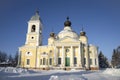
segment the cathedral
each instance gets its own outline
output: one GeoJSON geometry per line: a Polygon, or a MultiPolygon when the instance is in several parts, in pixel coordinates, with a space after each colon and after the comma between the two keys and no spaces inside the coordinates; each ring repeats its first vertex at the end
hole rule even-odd
{"type": "Polygon", "coordinates": [[[90,44],[88,44],[88,38],[85,31],[80,31],[80,34],[78,34],[73,30],[71,26],[72,24],[68,16],[64,23],[63,30],[62,30],[57,34],[56,34],[53,32],[51,32],[49,37],[48,40],[48,44],[46,45],[42,45],[42,36],[44,36],[44,34],[42,34],[42,31],[43,27],[42,22],[40,18],[39,13],[37,10],[36,13],[32,16],[28,22],[28,28],[26,36],[26,41],[24,45],[20,47],[19,48],[19,59],[18,66],[21,67],[31,69],[49,70],[54,69],[59,70],[57,69],[65,70],[69,70],[73,69],[78,70],[82,69],[89,70],[97,70],[99,69],[98,54],[98,47],[94,45],[90,44]]]}

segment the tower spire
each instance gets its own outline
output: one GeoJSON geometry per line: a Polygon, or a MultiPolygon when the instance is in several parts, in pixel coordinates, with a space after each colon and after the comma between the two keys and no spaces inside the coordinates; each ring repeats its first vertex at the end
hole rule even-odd
{"type": "Polygon", "coordinates": [[[69,16],[68,15],[66,19],[67,19],[68,22],[69,20],[69,16]]]}
{"type": "Polygon", "coordinates": [[[85,36],[86,34],[85,30],[84,32],[84,27],[82,25],[82,29],[80,33],[81,36],[85,36]]]}
{"type": "Polygon", "coordinates": [[[82,26],[82,31],[83,33],[84,29],[82,26]]]}
{"type": "Polygon", "coordinates": [[[39,15],[39,9],[37,7],[36,12],[36,14],[39,15]]]}
{"type": "Polygon", "coordinates": [[[52,27],[51,31],[52,29],[52,32],[54,32],[54,28],[52,27]]]}

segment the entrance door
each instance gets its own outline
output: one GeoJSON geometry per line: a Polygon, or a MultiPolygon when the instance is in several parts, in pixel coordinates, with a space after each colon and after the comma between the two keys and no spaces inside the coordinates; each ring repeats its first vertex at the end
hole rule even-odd
{"type": "Polygon", "coordinates": [[[67,57],[65,59],[65,66],[70,66],[70,59],[71,58],[67,57]]]}

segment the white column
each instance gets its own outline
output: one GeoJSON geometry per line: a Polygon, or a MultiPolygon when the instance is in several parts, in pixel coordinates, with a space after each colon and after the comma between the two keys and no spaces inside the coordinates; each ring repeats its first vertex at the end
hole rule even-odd
{"type": "Polygon", "coordinates": [[[86,68],[89,69],[89,59],[88,48],[88,44],[87,46],[86,44],[85,49],[86,61],[86,68]]]}
{"type": "Polygon", "coordinates": [[[58,50],[57,46],[55,50],[56,54],[56,66],[58,63],[58,50]]]}
{"type": "Polygon", "coordinates": [[[74,55],[73,50],[73,46],[71,46],[71,53],[70,64],[71,67],[74,67],[74,55]]]}
{"type": "Polygon", "coordinates": [[[95,67],[96,66],[95,63],[96,56],[95,58],[96,54],[95,48],[92,49],[94,50],[93,57],[90,56],[90,57],[92,60],[92,65],[95,67]]]}
{"type": "Polygon", "coordinates": [[[64,50],[64,46],[62,46],[62,67],[65,67],[65,55],[64,50]]]}
{"type": "Polygon", "coordinates": [[[81,60],[81,45],[79,45],[78,48],[78,67],[82,67],[81,60]]]}
{"type": "Polygon", "coordinates": [[[96,64],[99,69],[99,65],[98,56],[98,47],[96,47],[96,57],[95,55],[96,59],[96,64]]]}
{"type": "Polygon", "coordinates": [[[84,49],[84,45],[81,43],[80,42],[81,48],[81,64],[83,68],[85,66],[84,62],[85,54],[84,49]]]}
{"type": "Polygon", "coordinates": [[[56,62],[57,62],[56,59],[57,59],[56,54],[56,45],[54,48],[54,65],[56,66],[57,65],[56,62]]]}
{"type": "Polygon", "coordinates": [[[81,66],[80,65],[80,46],[78,46],[78,52],[77,63],[77,67],[81,66]]]}

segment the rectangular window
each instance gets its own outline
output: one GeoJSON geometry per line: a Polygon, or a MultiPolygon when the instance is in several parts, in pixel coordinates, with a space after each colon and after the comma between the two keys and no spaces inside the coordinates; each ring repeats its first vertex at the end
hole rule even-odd
{"type": "Polygon", "coordinates": [[[77,64],[77,59],[78,58],[74,57],[74,64],[77,64]]]}
{"type": "Polygon", "coordinates": [[[27,59],[27,65],[31,64],[30,63],[30,59],[27,59]]]}
{"type": "Polygon", "coordinates": [[[49,61],[49,65],[52,65],[52,58],[50,58],[49,61]]]}
{"type": "Polygon", "coordinates": [[[45,61],[46,62],[44,57],[43,60],[43,65],[45,65],[45,61]]]}
{"type": "Polygon", "coordinates": [[[84,64],[86,64],[86,58],[84,58],[84,64]]]}
{"type": "Polygon", "coordinates": [[[58,58],[58,64],[61,64],[61,58],[58,58]]]}
{"type": "Polygon", "coordinates": [[[95,60],[95,65],[97,65],[96,58],[95,60]]]}
{"type": "Polygon", "coordinates": [[[92,65],[92,59],[90,59],[90,65],[92,65]]]}
{"type": "Polygon", "coordinates": [[[48,59],[46,59],[46,65],[48,65],[48,59]]]}
{"type": "Polygon", "coordinates": [[[42,59],[40,59],[40,65],[42,65],[42,59]]]}

